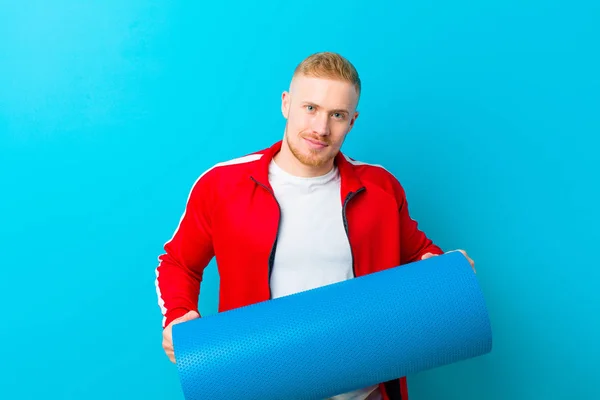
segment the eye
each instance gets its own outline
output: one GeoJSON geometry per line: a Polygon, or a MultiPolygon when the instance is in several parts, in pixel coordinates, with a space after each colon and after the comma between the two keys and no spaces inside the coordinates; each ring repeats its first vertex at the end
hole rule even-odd
{"type": "Polygon", "coordinates": [[[344,118],[344,114],[340,113],[334,113],[335,118],[339,119],[343,119],[344,118]]]}
{"type": "Polygon", "coordinates": [[[314,109],[315,108],[311,105],[307,105],[305,106],[308,112],[309,111],[313,111],[314,109]]]}

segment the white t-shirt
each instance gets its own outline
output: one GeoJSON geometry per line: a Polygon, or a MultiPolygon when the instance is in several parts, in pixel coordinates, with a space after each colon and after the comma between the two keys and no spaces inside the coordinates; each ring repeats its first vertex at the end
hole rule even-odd
{"type": "MultiPolygon", "coordinates": [[[[335,168],[323,176],[309,178],[293,176],[282,169],[272,160],[269,167],[269,180],[281,209],[280,227],[270,284],[273,298],[284,296],[338,282],[353,278],[351,249],[343,224],[339,171],[335,168]]],[[[332,397],[329,400],[376,400],[381,400],[377,384],[369,387],[332,397]]]]}

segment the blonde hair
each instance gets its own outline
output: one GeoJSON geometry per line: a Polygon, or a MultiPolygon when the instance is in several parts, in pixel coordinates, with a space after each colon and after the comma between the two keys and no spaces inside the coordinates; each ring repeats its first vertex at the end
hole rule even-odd
{"type": "Polygon", "coordinates": [[[352,63],[338,53],[330,52],[319,52],[311,55],[306,58],[298,65],[294,71],[293,76],[302,75],[306,76],[341,80],[353,84],[359,97],[361,92],[361,83],[359,75],[352,63]]]}

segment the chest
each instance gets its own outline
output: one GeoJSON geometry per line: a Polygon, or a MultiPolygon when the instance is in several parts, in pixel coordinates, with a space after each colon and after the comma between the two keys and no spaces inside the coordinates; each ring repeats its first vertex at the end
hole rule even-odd
{"type": "Polygon", "coordinates": [[[367,190],[355,196],[344,209],[341,194],[338,189],[330,189],[319,192],[301,193],[275,189],[271,190],[255,183],[252,187],[240,187],[238,191],[230,192],[228,196],[220,198],[212,218],[212,228],[214,248],[217,261],[226,269],[222,272],[229,273],[229,267],[233,268],[232,275],[236,276],[245,270],[263,273],[272,269],[276,255],[283,255],[285,259],[302,258],[304,262],[329,260],[333,265],[343,263],[354,264],[359,272],[380,264],[379,260],[384,254],[395,253],[400,243],[396,206],[387,198],[367,190]]]}
{"type": "Polygon", "coordinates": [[[351,264],[351,249],[344,223],[343,211],[339,188],[331,187],[324,187],[313,190],[275,190],[275,195],[278,202],[281,215],[278,230],[278,237],[276,253],[276,260],[290,260],[296,263],[310,265],[317,263],[326,265],[351,264]]]}

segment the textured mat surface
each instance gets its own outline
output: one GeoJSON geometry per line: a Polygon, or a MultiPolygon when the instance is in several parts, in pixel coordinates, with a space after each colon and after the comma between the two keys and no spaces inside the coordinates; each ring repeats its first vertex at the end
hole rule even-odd
{"type": "Polygon", "coordinates": [[[186,399],[235,400],[318,400],[373,384],[485,354],[491,351],[492,341],[491,328],[483,296],[474,273],[466,259],[457,251],[439,256],[319,288],[178,324],[173,326],[173,343],[181,385],[186,399]]]}

